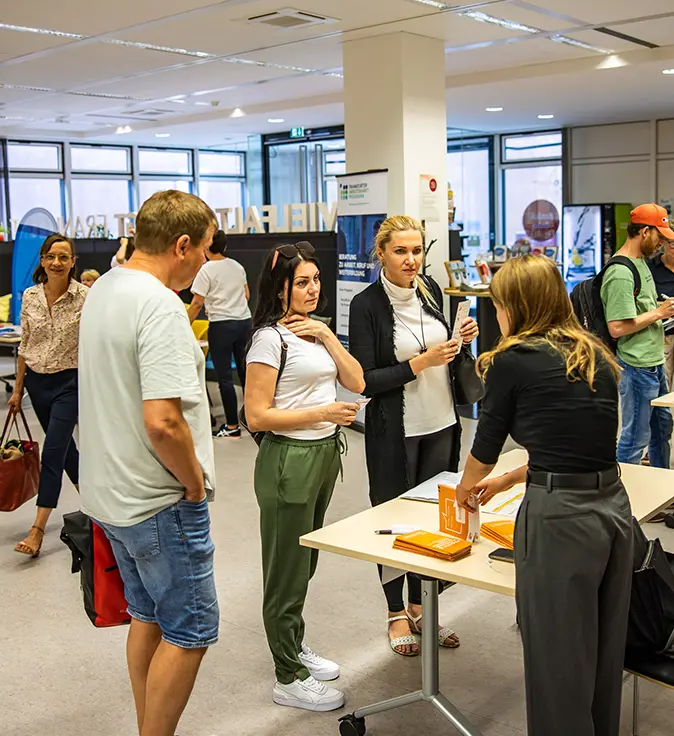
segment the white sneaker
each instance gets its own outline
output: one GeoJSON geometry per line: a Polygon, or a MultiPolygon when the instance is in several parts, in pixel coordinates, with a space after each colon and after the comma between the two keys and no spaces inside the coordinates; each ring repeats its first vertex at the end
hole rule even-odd
{"type": "Polygon", "coordinates": [[[329,687],[310,676],[304,680],[295,680],[289,684],[275,683],[273,691],[273,699],[276,704],[286,706],[321,712],[331,711],[344,706],[344,693],[334,688],[329,687]]]}
{"type": "Polygon", "coordinates": [[[340,677],[340,670],[339,665],[332,661],[324,658],[313,652],[310,648],[303,644],[299,657],[300,662],[308,669],[310,673],[316,680],[323,681],[331,681],[340,677]]]}

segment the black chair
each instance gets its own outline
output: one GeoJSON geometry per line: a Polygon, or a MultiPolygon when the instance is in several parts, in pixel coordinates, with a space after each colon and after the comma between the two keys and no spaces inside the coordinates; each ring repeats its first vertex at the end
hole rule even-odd
{"type": "Polygon", "coordinates": [[[642,678],[661,685],[674,689],[674,658],[658,654],[631,652],[626,653],[625,670],[634,676],[633,699],[633,736],[639,736],[639,679],[642,678]]]}

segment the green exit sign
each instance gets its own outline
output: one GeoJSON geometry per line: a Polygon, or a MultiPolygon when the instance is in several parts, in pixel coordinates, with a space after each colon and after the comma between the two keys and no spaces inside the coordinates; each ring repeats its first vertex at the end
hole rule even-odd
{"type": "Polygon", "coordinates": [[[293,138],[303,138],[305,135],[305,131],[303,127],[295,127],[291,129],[290,133],[290,137],[293,138]]]}

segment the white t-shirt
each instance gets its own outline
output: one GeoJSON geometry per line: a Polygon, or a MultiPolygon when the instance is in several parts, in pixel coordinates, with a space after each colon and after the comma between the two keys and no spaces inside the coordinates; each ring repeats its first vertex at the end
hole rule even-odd
{"type": "Polygon", "coordinates": [[[207,490],[215,490],[214,460],[209,408],[206,390],[204,357],[191,329],[184,305],[178,296],[149,273],[117,267],[103,275],[89,294],[81,317],[79,365],[79,419],[80,487],[82,510],[98,521],[122,527],[140,523],[180,500],[185,491],[179,482],[165,467],[150,443],[143,421],[143,401],[150,400],[181,398],[183,414],[191,431],[197,457],[203,471],[207,490]]]}
{"type": "MultiPolygon", "coordinates": [[[[320,341],[312,343],[298,337],[283,326],[278,326],[278,332],[273,327],[263,328],[255,333],[247,358],[247,363],[262,363],[278,369],[280,365],[281,347],[280,332],[288,347],[285,366],[277,386],[272,408],[287,410],[304,410],[328,405],[336,401],[336,391],[337,367],[329,352],[320,341]]],[[[286,431],[283,436],[303,440],[322,439],[334,434],[337,425],[324,421],[308,428],[286,431]]]]}
{"type": "MultiPolygon", "coordinates": [[[[411,437],[434,433],[456,424],[456,418],[450,386],[447,366],[438,366],[428,368],[417,375],[417,379],[404,385],[404,417],[405,437],[411,437]]],[[[420,301],[415,289],[398,287],[387,280],[382,272],[381,277],[382,283],[394,310],[394,333],[396,357],[399,362],[407,361],[419,355],[423,344],[430,348],[448,341],[449,337],[445,325],[422,310],[420,301]]]]}
{"type": "Polygon", "coordinates": [[[215,260],[205,263],[198,273],[191,288],[192,293],[203,297],[208,318],[212,322],[229,320],[236,321],[251,319],[251,314],[245,292],[247,281],[246,271],[242,265],[228,257],[223,260],[215,260]]]}

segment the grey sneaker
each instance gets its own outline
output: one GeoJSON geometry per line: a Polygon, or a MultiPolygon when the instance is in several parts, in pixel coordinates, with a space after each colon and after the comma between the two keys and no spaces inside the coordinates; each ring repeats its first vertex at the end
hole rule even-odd
{"type": "Polygon", "coordinates": [[[304,680],[295,680],[289,684],[275,683],[273,690],[273,701],[279,705],[298,708],[318,712],[325,712],[337,709],[344,705],[344,693],[334,688],[330,687],[310,676],[304,680]]]}

